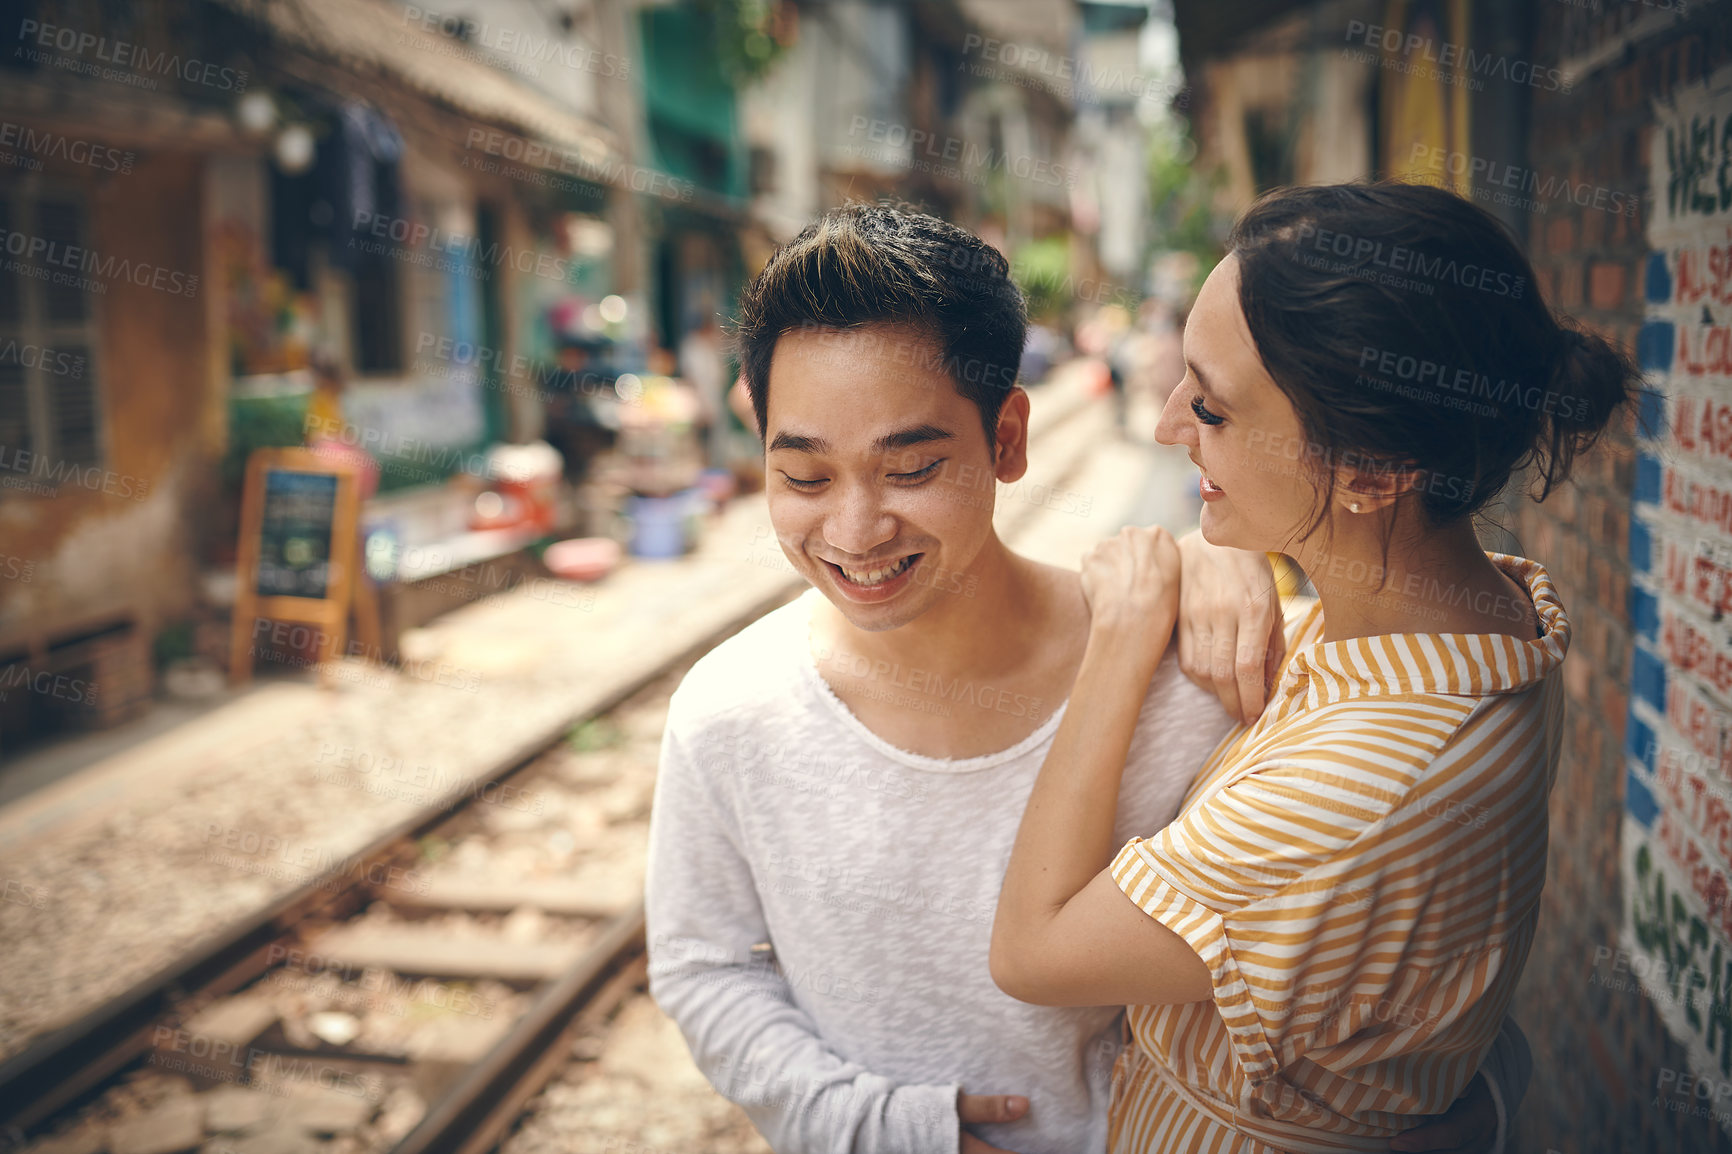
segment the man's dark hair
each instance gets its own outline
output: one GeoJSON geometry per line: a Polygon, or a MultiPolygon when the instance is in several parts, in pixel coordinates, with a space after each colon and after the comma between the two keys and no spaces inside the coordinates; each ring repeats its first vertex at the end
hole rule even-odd
{"type": "Polygon", "coordinates": [[[989,446],[995,443],[999,410],[1017,379],[1027,325],[1024,297],[1010,277],[1007,258],[979,238],[938,218],[882,205],[855,204],[829,211],[776,252],[743,294],[733,340],[761,431],[767,431],[768,383],[774,349],[782,335],[795,330],[845,331],[886,324],[912,325],[929,333],[958,392],[978,407],[989,446]]]}

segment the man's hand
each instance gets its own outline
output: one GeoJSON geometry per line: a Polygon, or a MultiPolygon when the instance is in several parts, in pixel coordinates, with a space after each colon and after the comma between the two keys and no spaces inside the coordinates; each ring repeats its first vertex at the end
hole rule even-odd
{"type": "Polygon", "coordinates": [[[1477,1073],[1467,1088],[1446,1113],[1433,1121],[1407,1131],[1392,1139],[1391,1150],[1401,1152],[1434,1152],[1438,1154],[1487,1154],[1495,1146],[1497,1131],[1497,1112],[1484,1076],[1477,1073]]]}
{"type": "Polygon", "coordinates": [[[1275,579],[1266,554],[1210,545],[1197,530],[1178,540],[1181,570],[1177,627],[1179,668],[1195,683],[1215,694],[1232,716],[1247,725],[1255,721],[1266,704],[1271,683],[1285,651],[1283,621],[1275,579]]]}
{"type": "MultiPolygon", "coordinates": [[[[974,1095],[958,1093],[958,1115],[965,1128],[969,1123],[1006,1123],[1019,1120],[1026,1115],[1029,1105],[1028,1100],[1022,1096],[999,1095],[974,1095]]],[[[1014,1154],[975,1137],[964,1128],[961,1135],[960,1154],[1014,1154]]]]}

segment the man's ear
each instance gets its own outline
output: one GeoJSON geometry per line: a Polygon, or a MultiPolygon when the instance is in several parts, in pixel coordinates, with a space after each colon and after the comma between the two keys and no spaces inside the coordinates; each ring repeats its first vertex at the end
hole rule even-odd
{"type": "Polygon", "coordinates": [[[1030,407],[1029,395],[1022,387],[1013,386],[1000,409],[994,451],[995,478],[999,481],[1012,484],[1027,473],[1027,459],[1030,407]]]}

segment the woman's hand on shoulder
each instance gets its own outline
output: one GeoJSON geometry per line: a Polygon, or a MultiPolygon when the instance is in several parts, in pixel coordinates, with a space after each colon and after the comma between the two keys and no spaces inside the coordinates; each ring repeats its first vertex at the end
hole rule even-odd
{"type": "Polygon", "coordinates": [[[1265,553],[1209,545],[1198,530],[1177,541],[1182,566],[1178,614],[1178,657],[1181,670],[1196,684],[1216,695],[1232,717],[1248,725],[1257,719],[1267,701],[1270,686],[1286,650],[1282,611],[1273,570],[1265,553]]]}
{"type": "Polygon", "coordinates": [[[1096,544],[1082,561],[1082,589],[1091,613],[1090,634],[1091,644],[1129,645],[1133,652],[1154,653],[1156,663],[1169,641],[1179,609],[1181,561],[1177,543],[1165,528],[1126,526],[1119,533],[1096,544]]]}

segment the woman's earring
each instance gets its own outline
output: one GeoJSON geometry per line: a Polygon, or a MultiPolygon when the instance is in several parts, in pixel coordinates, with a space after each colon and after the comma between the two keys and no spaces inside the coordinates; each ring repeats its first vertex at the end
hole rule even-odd
{"type": "Polygon", "coordinates": [[[1356,500],[1350,503],[1349,507],[1351,512],[1358,513],[1361,511],[1361,503],[1356,500]]]}

